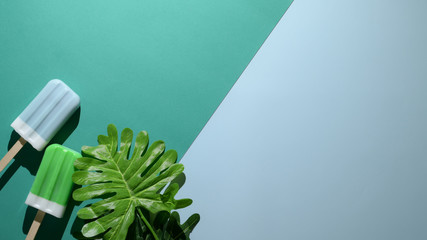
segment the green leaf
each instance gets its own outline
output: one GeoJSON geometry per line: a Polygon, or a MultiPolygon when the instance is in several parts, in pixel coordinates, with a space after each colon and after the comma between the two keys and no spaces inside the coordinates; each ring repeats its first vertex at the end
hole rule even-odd
{"type": "MultiPolygon", "coordinates": [[[[79,210],[77,216],[90,221],[82,227],[82,232],[85,237],[92,237],[102,235],[104,239],[113,240],[125,239],[130,225],[134,223],[136,208],[143,208],[154,214],[163,211],[169,212],[174,209],[185,207],[191,204],[191,199],[176,200],[175,196],[179,189],[178,184],[168,184],[184,171],[183,165],[176,163],[177,153],[173,150],[165,151],[165,144],[161,141],[154,142],[149,148],[148,132],[142,131],[137,134],[132,155],[129,159],[133,136],[132,130],[126,127],[122,132],[119,146],[117,129],[111,123],[108,127],[108,136],[100,135],[98,139],[99,146],[82,146],[83,157],[76,160],[74,166],[79,170],[74,173],[72,178],[75,184],[87,185],[74,191],[73,198],[78,201],[84,201],[101,197],[99,201],[79,210]],[[166,186],[168,187],[162,192],[166,186]]],[[[147,220],[146,224],[148,229],[152,228],[147,220]]]]}
{"type": "Polygon", "coordinates": [[[135,226],[140,229],[133,231],[137,234],[134,239],[153,239],[150,231],[145,230],[143,224],[138,224],[139,222],[143,223],[137,219],[150,219],[150,224],[155,230],[157,236],[159,240],[190,240],[189,236],[192,231],[200,220],[200,214],[194,214],[188,218],[186,222],[180,225],[180,217],[178,212],[174,212],[170,213],[165,211],[158,212],[157,214],[151,214],[143,210],[138,208],[136,213],[135,226]]]}

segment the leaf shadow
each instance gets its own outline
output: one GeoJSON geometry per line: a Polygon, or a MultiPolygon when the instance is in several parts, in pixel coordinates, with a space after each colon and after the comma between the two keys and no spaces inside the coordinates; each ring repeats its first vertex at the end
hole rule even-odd
{"type": "MultiPolygon", "coordinates": [[[[5,170],[0,178],[0,191],[12,177],[20,166],[25,167],[29,171],[32,176],[36,175],[44,153],[44,151],[38,151],[31,146],[28,142],[18,153],[14,158],[14,160],[5,170]]],[[[81,109],[80,106],[76,111],[58,132],[54,137],[49,143],[48,145],[55,143],[59,144],[63,144],[73,132],[77,127],[79,122],[81,109]]],[[[11,134],[7,149],[8,151],[20,137],[20,135],[13,130],[11,134]]]]}
{"type": "Polygon", "coordinates": [[[74,238],[79,239],[87,239],[82,235],[81,230],[86,222],[82,219],[76,216],[76,218],[75,218],[71,228],[70,233],[74,238]]]}
{"type": "Polygon", "coordinates": [[[177,183],[179,187],[179,189],[181,189],[185,183],[186,181],[186,176],[184,172],[183,172],[180,174],[170,182],[170,184],[177,183]]]}
{"type": "MultiPolygon", "coordinates": [[[[62,239],[72,213],[75,206],[80,206],[81,202],[75,200],[70,196],[69,202],[68,202],[66,210],[62,218],[57,218],[49,214],[46,214],[36,235],[35,240],[56,239],[62,239]]],[[[22,228],[23,233],[27,234],[38,210],[32,207],[28,206],[26,211],[24,220],[22,228]]],[[[82,187],[78,185],[74,185],[72,191],[76,189],[82,187]]]]}
{"type": "Polygon", "coordinates": [[[178,189],[181,189],[185,183],[186,181],[186,176],[184,172],[182,172],[168,184],[163,187],[164,188],[159,189],[157,193],[164,193],[165,189],[167,189],[167,187],[175,183],[178,184],[178,189]]]}
{"type": "MultiPolygon", "coordinates": [[[[91,222],[87,220],[84,220],[76,216],[73,223],[71,227],[70,234],[76,239],[82,240],[97,239],[102,239],[104,233],[102,233],[96,236],[88,238],[88,237],[83,236],[82,232],[81,231],[83,227],[85,224],[91,222]]],[[[83,207],[87,207],[93,204],[91,203],[87,204],[83,207]]],[[[82,187],[81,185],[80,187],[82,187]]],[[[81,203],[80,201],[79,203],[81,203]]]]}

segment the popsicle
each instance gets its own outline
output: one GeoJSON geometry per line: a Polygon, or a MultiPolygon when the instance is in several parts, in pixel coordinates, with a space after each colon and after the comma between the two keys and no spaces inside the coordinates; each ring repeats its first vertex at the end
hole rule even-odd
{"type": "Polygon", "coordinates": [[[55,79],[48,82],[46,86],[41,91],[24,110],[13,122],[11,125],[14,129],[21,137],[13,146],[0,162],[0,172],[6,167],[11,160],[19,151],[23,147],[26,142],[30,143],[36,150],[41,151],[78,108],[80,104],[80,98],[73,90],[60,80],[55,79]]]}
{"type": "Polygon", "coordinates": [[[38,211],[30,229],[26,239],[34,239],[34,238],[46,212],[58,218],[62,218],[66,208],[73,184],[72,179],[72,175],[74,172],[74,164],[75,159],[80,158],[80,154],[68,148],[58,144],[53,144],[47,147],[40,166],[29,194],[25,202],[28,205],[38,209],[38,211]]]}

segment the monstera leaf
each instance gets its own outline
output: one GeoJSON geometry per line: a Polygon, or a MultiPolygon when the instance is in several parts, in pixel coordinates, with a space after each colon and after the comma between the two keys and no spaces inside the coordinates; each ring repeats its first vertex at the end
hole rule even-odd
{"type": "MultiPolygon", "coordinates": [[[[182,164],[175,163],[177,159],[177,153],[173,150],[165,151],[165,144],[161,141],[154,142],[147,150],[149,140],[147,132],[142,131],[137,134],[133,152],[129,159],[129,152],[131,147],[133,136],[132,130],[125,128],[122,132],[119,146],[117,129],[111,123],[108,127],[108,136],[101,135],[97,138],[99,145],[94,147],[83,146],[82,150],[84,157],[77,159],[74,164],[77,169],[72,178],[75,183],[81,185],[88,185],[73,191],[73,198],[78,201],[83,201],[98,198],[103,199],[79,210],[77,214],[79,218],[90,221],[82,227],[82,234],[86,237],[100,236],[108,240],[125,239],[130,225],[134,222],[136,208],[140,207],[152,213],[163,211],[169,212],[174,209],[186,207],[192,203],[191,199],[174,200],[179,188],[178,184],[168,184],[183,172],[184,168],[182,164]]],[[[159,239],[148,220],[142,215],[142,220],[155,239],[159,239]]]]}
{"type": "Polygon", "coordinates": [[[163,219],[168,219],[163,222],[161,221],[155,226],[156,232],[160,240],[190,240],[189,236],[192,231],[200,220],[200,214],[194,214],[187,219],[182,225],[180,222],[180,218],[179,213],[175,211],[170,214],[167,212],[160,212],[165,215],[163,219]]]}
{"type": "Polygon", "coordinates": [[[159,212],[156,214],[150,214],[144,209],[137,208],[136,216],[135,221],[130,228],[130,237],[127,238],[127,240],[153,240],[155,239],[152,234],[146,226],[142,220],[142,218],[149,219],[151,225],[155,231],[159,240],[190,240],[189,236],[192,231],[200,220],[200,214],[195,214],[191,215],[182,225],[180,222],[180,218],[179,213],[175,211],[171,213],[164,211],[159,212]]]}

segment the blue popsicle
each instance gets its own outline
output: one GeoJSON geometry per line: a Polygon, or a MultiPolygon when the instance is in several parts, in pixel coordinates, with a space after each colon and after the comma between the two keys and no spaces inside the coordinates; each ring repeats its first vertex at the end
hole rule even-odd
{"type": "Polygon", "coordinates": [[[24,110],[13,122],[11,125],[22,138],[17,142],[0,162],[0,172],[4,169],[7,164],[26,142],[29,142],[36,150],[41,151],[48,143],[78,108],[80,104],[80,98],[73,90],[60,80],[55,79],[48,82],[46,86],[42,90],[24,110]]]}
{"type": "Polygon", "coordinates": [[[15,130],[19,134],[37,150],[41,151],[70,117],[78,109],[80,102],[79,96],[61,80],[56,79],[48,82],[46,86],[42,90],[35,98],[16,119],[11,125],[15,130]]]}

